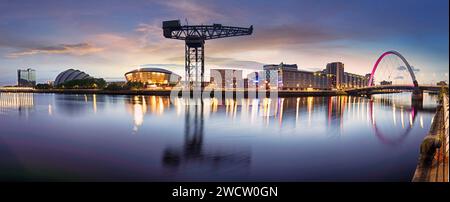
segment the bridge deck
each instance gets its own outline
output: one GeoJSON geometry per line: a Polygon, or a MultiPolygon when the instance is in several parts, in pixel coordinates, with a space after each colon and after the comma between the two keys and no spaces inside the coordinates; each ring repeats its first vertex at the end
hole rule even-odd
{"type": "MultiPolygon", "coordinates": [[[[371,92],[379,90],[401,90],[412,91],[417,89],[414,85],[379,85],[377,86],[368,86],[360,88],[347,89],[344,91],[351,94],[354,93],[360,93],[371,92]]],[[[421,85],[417,88],[422,91],[428,91],[439,92],[442,88],[442,86],[421,85]]],[[[448,85],[443,87],[448,89],[448,85]]]]}

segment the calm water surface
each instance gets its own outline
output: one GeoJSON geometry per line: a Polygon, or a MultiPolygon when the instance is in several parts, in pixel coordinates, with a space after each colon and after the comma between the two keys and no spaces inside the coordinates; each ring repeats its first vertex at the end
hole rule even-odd
{"type": "Polygon", "coordinates": [[[352,96],[283,98],[277,100],[257,99],[227,100],[220,106],[215,99],[189,100],[199,105],[185,105],[182,99],[171,101],[168,97],[150,96],[73,95],[51,94],[0,93],[0,180],[51,181],[270,181],[410,181],[414,173],[420,144],[430,127],[436,105],[436,97],[425,94],[423,106],[412,106],[409,93],[376,95],[371,99],[352,96]]]}

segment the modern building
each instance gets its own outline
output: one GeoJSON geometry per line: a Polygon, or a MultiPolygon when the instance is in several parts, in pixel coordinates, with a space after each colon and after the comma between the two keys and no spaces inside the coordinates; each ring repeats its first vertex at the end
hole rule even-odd
{"type": "Polygon", "coordinates": [[[128,82],[140,82],[146,85],[147,88],[164,87],[169,87],[174,86],[180,82],[181,78],[182,77],[168,70],[159,68],[142,68],[134,70],[133,70],[124,74],[127,81],[128,82]]]}
{"type": "Polygon", "coordinates": [[[332,85],[332,88],[339,89],[364,87],[368,85],[368,82],[370,78],[370,74],[366,74],[365,76],[351,73],[347,72],[344,71],[344,64],[341,62],[333,62],[327,64],[325,69],[321,72],[323,73],[330,77],[332,85]]]}
{"type": "Polygon", "coordinates": [[[321,71],[312,72],[310,71],[299,70],[297,64],[283,64],[285,63],[264,65],[262,70],[264,71],[254,72],[247,75],[248,81],[248,88],[259,88],[285,90],[326,90],[335,89],[358,88],[367,86],[370,74],[364,75],[366,76],[345,72],[344,69],[344,64],[341,62],[334,62],[332,63],[328,63],[325,69],[321,71]]]}
{"type": "Polygon", "coordinates": [[[53,83],[54,86],[57,86],[69,81],[76,80],[80,80],[84,79],[93,78],[89,75],[82,71],[73,69],[69,69],[62,72],[56,77],[54,82],[53,83]]]}
{"type": "Polygon", "coordinates": [[[258,73],[254,73],[252,77],[249,78],[250,85],[257,83],[259,88],[273,89],[284,90],[326,90],[331,89],[331,82],[330,77],[325,74],[321,72],[314,72],[299,70],[296,64],[285,64],[281,63],[278,65],[264,65],[264,71],[258,73]],[[257,79],[255,82],[255,78],[257,79]]]}
{"type": "Polygon", "coordinates": [[[36,71],[33,69],[30,68],[26,69],[21,69],[17,70],[18,76],[18,86],[23,87],[32,87],[36,85],[36,71]]]}
{"type": "Polygon", "coordinates": [[[210,86],[218,88],[228,89],[228,88],[232,89],[233,88],[244,88],[244,81],[242,75],[243,75],[243,71],[242,70],[232,69],[211,69],[210,72],[210,86]],[[220,80],[216,79],[220,78],[220,80]]]}
{"type": "Polygon", "coordinates": [[[264,65],[263,68],[265,70],[281,70],[279,69],[286,70],[291,70],[295,71],[299,69],[298,68],[297,64],[284,64],[283,62],[279,64],[272,64],[264,65]]]}
{"type": "Polygon", "coordinates": [[[341,83],[341,88],[358,88],[362,87],[367,86],[368,80],[366,76],[359,75],[346,72],[344,72],[344,79],[342,85],[341,83]]]}
{"type": "Polygon", "coordinates": [[[392,81],[388,81],[384,80],[380,82],[380,85],[392,85],[392,81]]]}
{"type": "MultiPolygon", "coordinates": [[[[369,79],[370,81],[371,73],[369,73],[365,75],[367,82],[366,86],[367,84],[368,86],[369,79]]],[[[376,78],[373,78],[371,84],[369,85],[374,85],[374,79],[376,78]]]]}
{"type": "Polygon", "coordinates": [[[341,62],[331,62],[333,63],[329,63],[326,65],[326,69],[324,71],[325,74],[331,75],[332,84],[333,88],[340,89],[342,86],[344,82],[344,64],[341,62]]]}

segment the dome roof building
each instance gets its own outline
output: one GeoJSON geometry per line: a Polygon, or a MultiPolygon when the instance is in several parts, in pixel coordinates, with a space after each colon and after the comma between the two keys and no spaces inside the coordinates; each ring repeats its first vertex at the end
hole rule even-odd
{"type": "Polygon", "coordinates": [[[88,74],[86,74],[86,73],[79,70],[69,69],[62,72],[55,78],[54,85],[56,86],[64,83],[69,81],[76,80],[80,80],[89,78],[93,78],[88,74]]]}
{"type": "Polygon", "coordinates": [[[140,82],[146,84],[158,86],[166,86],[175,85],[181,80],[180,76],[168,70],[159,68],[141,68],[139,69],[133,70],[129,72],[125,73],[125,77],[128,82],[140,82]]]}

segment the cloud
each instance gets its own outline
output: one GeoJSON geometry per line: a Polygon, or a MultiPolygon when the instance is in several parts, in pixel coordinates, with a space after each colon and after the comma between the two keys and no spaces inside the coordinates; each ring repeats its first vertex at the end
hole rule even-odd
{"type": "MultiPolygon", "coordinates": [[[[403,66],[400,66],[396,68],[398,69],[396,70],[403,71],[407,70],[407,67],[403,66]]],[[[418,72],[421,70],[418,68],[414,68],[416,67],[412,66],[411,67],[414,72],[418,72]]]]}
{"type": "Polygon", "coordinates": [[[172,0],[168,0],[161,3],[164,5],[178,13],[183,17],[185,17],[193,22],[198,23],[206,23],[216,19],[223,19],[228,16],[222,14],[219,9],[215,9],[210,6],[206,5],[208,1],[203,1],[195,2],[197,1],[176,0],[178,1],[172,0]]]}
{"type": "Polygon", "coordinates": [[[161,27],[154,24],[141,23],[136,27],[135,31],[139,34],[140,34],[139,38],[139,42],[140,42],[142,47],[155,45],[161,42],[162,39],[164,39],[162,36],[162,29],[161,27]]]}
{"type": "Polygon", "coordinates": [[[263,27],[254,26],[253,34],[249,36],[245,36],[229,38],[222,40],[218,40],[208,41],[208,51],[215,53],[222,53],[231,51],[250,51],[261,50],[265,51],[272,50],[285,50],[296,51],[300,50],[304,52],[307,51],[312,51],[316,50],[320,53],[329,52],[330,49],[341,48],[344,46],[339,44],[339,40],[351,39],[352,35],[351,34],[345,35],[320,26],[309,24],[296,25],[292,24],[286,24],[284,25],[275,25],[263,27]]]}
{"type": "MultiPolygon", "coordinates": [[[[230,58],[212,57],[206,57],[205,60],[205,66],[207,67],[211,67],[232,68],[245,69],[252,70],[261,70],[264,64],[256,61],[246,60],[242,60],[230,58]]],[[[176,62],[181,64],[184,63],[184,57],[182,56],[179,56],[175,57],[171,57],[166,60],[171,61],[176,62]]],[[[184,65],[180,65],[178,66],[184,67],[184,65]]]]}
{"type": "Polygon", "coordinates": [[[401,80],[405,78],[402,76],[397,76],[393,78],[396,80],[401,80]]]}
{"type": "Polygon", "coordinates": [[[143,64],[141,65],[140,66],[140,67],[147,68],[161,68],[161,67],[165,68],[169,67],[184,68],[184,65],[178,64],[143,64]]]}
{"type": "Polygon", "coordinates": [[[206,59],[209,63],[220,66],[225,66],[231,68],[236,68],[249,69],[260,70],[264,64],[256,61],[244,60],[230,58],[210,57],[207,57],[206,59]]]}
{"type": "Polygon", "coordinates": [[[87,43],[80,43],[76,44],[62,44],[54,46],[50,46],[34,48],[29,48],[24,50],[11,53],[6,56],[10,58],[15,58],[25,56],[41,54],[58,54],[79,55],[85,55],[93,53],[102,51],[104,49],[94,46],[93,44],[87,43]]]}

